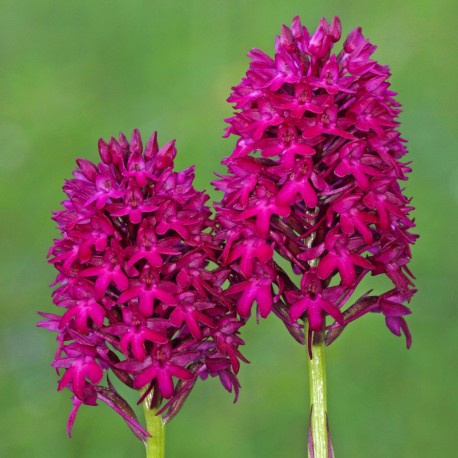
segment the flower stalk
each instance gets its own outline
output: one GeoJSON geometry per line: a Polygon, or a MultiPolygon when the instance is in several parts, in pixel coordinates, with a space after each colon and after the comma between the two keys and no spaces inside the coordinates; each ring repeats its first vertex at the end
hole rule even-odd
{"type": "Polygon", "coordinates": [[[146,453],[146,458],[165,458],[165,423],[163,420],[161,415],[156,415],[158,409],[154,408],[150,409],[153,394],[151,391],[143,401],[142,406],[146,422],[147,430],[150,435],[145,441],[146,453]]]}
{"type": "Polygon", "coordinates": [[[325,353],[324,332],[314,333],[311,344],[311,350],[312,358],[308,357],[309,365],[310,401],[311,407],[309,441],[309,458],[329,458],[328,446],[327,407],[325,353]]]}

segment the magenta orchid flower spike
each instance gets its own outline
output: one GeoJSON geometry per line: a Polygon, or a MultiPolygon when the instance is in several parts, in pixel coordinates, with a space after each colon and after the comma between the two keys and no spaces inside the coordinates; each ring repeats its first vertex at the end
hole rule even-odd
{"type": "Polygon", "coordinates": [[[38,325],[57,333],[57,351],[52,365],[59,375],[58,390],[70,389],[73,403],[67,426],[69,436],[79,407],[103,401],[124,419],[137,437],[145,442],[148,458],[164,458],[164,424],[178,413],[198,378],[218,377],[226,390],[238,397],[240,387],[237,376],[241,362],[248,362],[241,353],[239,331],[253,313],[259,319],[273,314],[280,318],[294,338],[308,349],[311,403],[308,448],[309,458],[333,458],[334,454],[328,427],[326,396],[325,346],[334,342],[348,325],[368,313],[380,313],[392,334],[405,337],[408,349],[412,339],[405,317],[411,313],[407,305],[416,291],[408,265],[416,235],[411,232],[415,225],[409,214],[414,210],[400,185],[411,169],[403,159],[407,151],[398,129],[400,108],[389,85],[390,69],[371,58],[376,48],[355,28],[336,53],[333,46],[341,39],[341,25],[337,16],[330,24],[323,18],[314,34],[310,34],[297,17],[276,39],[274,58],[254,48],[250,53],[251,64],[245,77],[228,98],[236,110],[225,135],[238,137],[234,150],[223,162],[228,171],[213,183],[224,194],[213,219],[206,194],[193,189],[193,168],[174,172],[175,145],[173,141],[159,148],[155,132],[144,147],[137,129],[129,142],[122,133],[118,140],[99,141],[100,163],[79,159],[72,179],[65,181],[63,209],[53,214],[61,234],[49,251],[49,261],[58,271],[52,300],[61,313],[40,313],[44,319],[38,325]],[[138,392],[146,418],[146,430],[139,422],[132,407],[119,395],[113,383],[115,379],[138,392]],[[390,285],[385,292],[374,294],[367,285],[369,277],[386,277],[390,285]]]}
{"type": "Polygon", "coordinates": [[[57,389],[68,388],[73,394],[73,408],[68,421],[69,436],[80,404],[95,405],[102,400],[121,415],[138,438],[147,444],[148,456],[163,457],[163,427],[179,410],[198,378],[218,377],[225,389],[238,395],[239,383],[236,376],[241,360],[246,361],[237,348],[243,343],[237,333],[242,324],[231,301],[222,295],[222,285],[231,271],[217,267],[218,248],[212,237],[213,224],[206,194],[193,189],[193,168],[178,172],[173,171],[173,162],[176,152],[174,140],[159,148],[155,132],[143,150],[139,130],[134,130],[130,143],[121,133],[119,140],[99,141],[100,164],[78,158],[73,180],[67,180],[63,188],[68,198],[62,203],[64,209],[55,213],[54,218],[62,234],[49,250],[50,261],[58,271],[53,303],[63,311],[59,314],[41,313],[45,320],[37,325],[56,332],[58,345],[53,365],[61,376],[57,389]],[[117,392],[108,373],[132,389],[139,390],[147,421],[147,431],[140,425],[133,410],[117,392]],[[102,384],[105,373],[108,384],[102,384]]]}
{"type": "Polygon", "coordinates": [[[413,208],[399,185],[411,168],[401,160],[406,153],[405,142],[398,131],[400,107],[389,87],[389,69],[371,58],[376,48],[356,29],[349,34],[340,50],[333,52],[333,45],[341,39],[341,24],[337,17],[329,24],[323,18],[312,36],[296,16],[290,28],[283,26],[282,32],[275,42],[274,58],[257,49],[250,51],[250,68],[241,83],[234,88],[229,100],[237,111],[228,121],[227,134],[239,137],[233,153],[223,161],[229,172],[213,183],[225,195],[217,207],[218,241],[224,243],[221,261],[233,271],[233,283],[226,293],[236,301],[237,311],[241,317],[248,318],[256,302],[256,316],[277,315],[300,343],[304,342],[303,322],[310,360],[311,398],[311,426],[309,438],[309,455],[321,458],[334,455],[328,438],[324,362],[324,342],[330,345],[351,322],[370,312],[383,314],[388,329],[397,336],[404,332],[408,348],[412,343],[405,316],[411,313],[407,305],[415,291],[408,266],[411,256],[410,247],[417,237],[409,231],[415,226],[409,215],[413,208]],[[357,297],[355,292],[367,276],[387,276],[392,286],[382,294],[365,293],[357,297]]]}

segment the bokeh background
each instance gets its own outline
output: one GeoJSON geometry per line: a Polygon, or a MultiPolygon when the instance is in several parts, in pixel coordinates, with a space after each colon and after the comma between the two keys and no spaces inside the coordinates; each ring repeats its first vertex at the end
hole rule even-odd
{"type": "MultiPolygon", "coordinates": [[[[178,167],[197,165],[197,186],[206,188],[222,157],[229,153],[234,141],[222,139],[224,121],[232,112],[225,99],[247,70],[247,51],[254,46],[272,53],[274,35],[298,13],[312,31],[321,17],[341,16],[345,33],[359,25],[379,48],[376,58],[392,67],[392,83],[405,110],[401,118],[403,135],[408,141],[414,170],[406,192],[414,197],[419,238],[412,263],[419,290],[409,322],[414,338],[412,349],[407,352],[404,341],[388,333],[381,316],[367,316],[350,327],[328,351],[329,413],[337,458],[456,457],[456,427],[458,423],[457,371],[457,232],[458,170],[456,158],[457,110],[457,4],[455,0],[316,1],[216,0],[159,1],[151,0],[90,0],[70,1],[44,0],[1,0],[0,5],[0,250],[1,256],[0,285],[0,457],[31,457],[128,458],[144,456],[143,448],[120,419],[104,404],[97,408],[81,408],[71,441],[66,437],[65,422],[71,406],[69,391],[56,393],[57,377],[49,365],[55,348],[54,335],[35,328],[37,310],[52,311],[49,285],[56,273],[46,263],[46,252],[56,232],[49,213],[61,202],[63,178],[69,178],[77,156],[96,159],[96,140],[138,127],[145,135],[157,129],[161,143],[177,137],[178,167]]],[[[288,336],[279,320],[271,319],[245,329],[246,355],[253,363],[241,368],[242,394],[236,407],[216,379],[197,385],[179,416],[168,427],[168,456],[175,458],[304,458],[309,406],[305,351],[288,336]]]]}

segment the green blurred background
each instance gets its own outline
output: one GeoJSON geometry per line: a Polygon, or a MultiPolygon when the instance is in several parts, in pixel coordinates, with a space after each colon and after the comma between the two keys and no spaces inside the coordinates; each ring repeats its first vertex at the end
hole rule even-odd
{"type": "MultiPolygon", "coordinates": [[[[57,377],[49,365],[55,349],[54,335],[35,328],[37,310],[52,311],[49,285],[56,273],[46,263],[46,252],[56,232],[49,213],[61,202],[63,179],[70,176],[76,156],[96,159],[96,140],[138,127],[146,135],[158,129],[160,142],[178,138],[178,167],[197,165],[197,186],[206,188],[222,157],[230,152],[234,140],[222,140],[223,119],[232,113],[226,101],[231,86],[239,82],[247,67],[246,53],[254,46],[271,53],[275,34],[298,13],[312,31],[321,17],[341,16],[345,34],[358,25],[379,48],[375,56],[383,63],[391,65],[393,87],[403,105],[402,131],[409,144],[414,170],[406,192],[414,197],[419,238],[412,263],[419,289],[409,322],[414,338],[412,349],[406,352],[404,341],[389,334],[381,316],[367,316],[351,326],[327,352],[330,422],[337,458],[455,457],[458,418],[457,375],[457,255],[453,239],[457,222],[458,177],[456,156],[457,110],[457,4],[454,0],[316,1],[217,0],[159,1],[111,1],[2,0],[0,6],[0,201],[1,214],[0,457],[50,457],[111,458],[144,456],[143,446],[108,407],[82,408],[75,424],[73,440],[66,438],[65,423],[71,405],[69,392],[56,393],[57,377]]],[[[168,458],[287,458],[304,457],[308,410],[306,352],[289,337],[277,319],[250,324],[243,335],[247,342],[245,354],[253,363],[242,367],[240,377],[243,388],[237,406],[216,380],[199,383],[177,418],[168,427],[168,458]]]]}

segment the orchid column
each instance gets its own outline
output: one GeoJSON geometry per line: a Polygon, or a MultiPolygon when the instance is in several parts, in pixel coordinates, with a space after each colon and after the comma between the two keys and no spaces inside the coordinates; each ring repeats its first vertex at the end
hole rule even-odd
{"type": "Polygon", "coordinates": [[[409,232],[414,225],[408,214],[412,209],[399,184],[410,170],[400,159],[407,153],[397,128],[400,109],[389,88],[389,69],[370,58],[376,48],[363,37],[359,28],[350,33],[339,52],[333,53],[333,45],[341,38],[341,26],[338,17],[329,24],[323,18],[312,36],[296,16],[290,28],[283,26],[282,35],[276,38],[274,59],[257,49],[250,51],[251,64],[245,78],[235,87],[229,99],[236,110],[226,134],[239,136],[234,152],[222,162],[228,167],[228,175],[220,177],[213,185],[225,195],[217,207],[218,241],[226,245],[220,261],[232,269],[232,285],[226,293],[236,301],[238,313],[243,317],[250,316],[253,303],[257,303],[256,315],[264,318],[272,312],[282,320],[296,340],[307,343],[311,374],[311,427],[309,437],[310,457],[322,458],[333,456],[327,429],[324,353],[324,343],[331,344],[349,323],[369,312],[382,313],[390,331],[399,336],[404,332],[409,348],[411,338],[404,316],[411,312],[404,304],[409,301],[415,291],[407,264],[411,258],[410,247],[417,237],[409,232]],[[392,287],[383,294],[355,296],[355,291],[367,275],[386,275],[391,281],[392,287]]]}

